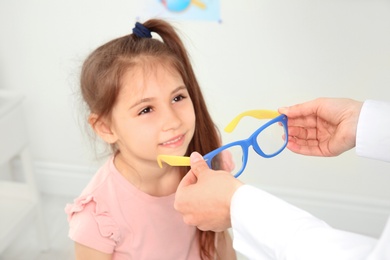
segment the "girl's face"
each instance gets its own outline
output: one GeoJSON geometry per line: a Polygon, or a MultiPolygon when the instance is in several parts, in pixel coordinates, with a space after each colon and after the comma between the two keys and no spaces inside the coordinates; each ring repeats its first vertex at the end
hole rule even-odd
{"type": "Polygon", "coordinates": [[[110,129],[114,137],[114,141],[125,160],[135,166],[141,163],[154,163],[157,167],[157,154],[184,155],[195,131],[195,115],[192,101],[180,74],[175,70],[162,65],[156,65],[147,71],[141,66],[136,67],[126,72],[122,79],[121,83],[122,87],[115,105],[112,111],[110,129]]]}

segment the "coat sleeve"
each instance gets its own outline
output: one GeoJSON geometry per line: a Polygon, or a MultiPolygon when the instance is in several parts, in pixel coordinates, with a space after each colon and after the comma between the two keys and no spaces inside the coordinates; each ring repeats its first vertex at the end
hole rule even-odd
{"type": "Polygon", "coordinates": [[[390,102],[368,100],[364,102],[360,115],[356,136],[356,152],[359,156],[390,162],[390,102]]]}
{"type": "Polygon", "coordinates": [[[237,190],[232,199],[231,210],[231,217],[234,241],[233,239],[234,248],[241,253],[250,259],[272,259],[295,260],[355,260],[366,259],[377,243],[376,239],[369,237],[332,228],[323,221],[300,209],[268,193],[249,185],[243,185],[237,190]]]}

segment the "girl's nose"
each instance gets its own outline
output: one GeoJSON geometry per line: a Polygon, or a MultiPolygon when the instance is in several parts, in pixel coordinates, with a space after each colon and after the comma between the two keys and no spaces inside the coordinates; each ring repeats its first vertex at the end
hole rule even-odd
{"type": "Polygon", "coordinates": [[[181,120],[177,113],[172,109],[170,108],[171,109],[167,109],[162,116],[164,121],[163,122],[163,131],[167,131],[177,129],[181,124],[181,120]]]}

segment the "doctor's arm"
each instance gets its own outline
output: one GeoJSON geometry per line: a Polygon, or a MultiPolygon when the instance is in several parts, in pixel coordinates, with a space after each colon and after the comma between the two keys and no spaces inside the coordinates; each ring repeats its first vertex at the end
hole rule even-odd
{"type": "Polygon", "coordinates": [[[295,260],[361,260],[367,258],[378,241],[373,238],[357,234],[335,229],[331,227],[323,221],[315,217],[309,213],[294,206],[266,192],[249,185],[244,185],[238,189],[232,197],[231,206],[231,219],[234,241],[234,248],[250,259],[272,259],[295,260]]]}

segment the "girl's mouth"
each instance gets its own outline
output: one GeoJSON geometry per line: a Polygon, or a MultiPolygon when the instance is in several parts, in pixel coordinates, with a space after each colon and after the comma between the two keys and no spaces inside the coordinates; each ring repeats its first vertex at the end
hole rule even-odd
{"type": "Polygon", "coordinates": [[[178,146],[182,144],[184,140],[184,135],[181,135],[177,137],[170,140],[166,142],[161,143],[162,146],[178,146]]]}

